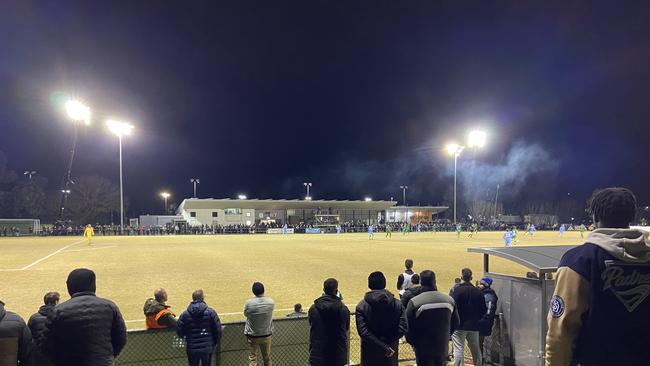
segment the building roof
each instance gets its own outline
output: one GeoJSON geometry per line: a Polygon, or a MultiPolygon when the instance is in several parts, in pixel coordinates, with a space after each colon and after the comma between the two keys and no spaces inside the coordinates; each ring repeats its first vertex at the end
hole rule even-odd
{"type": "Polygon", "coordinates": [[[391,209],[389,210],[402,211],[421,212],[425,212],[440,213],[450,208],[447,206],[394,206],[389,208],[391,209]]]}
{"type": "Polygon", "coordinates": [[[178,206],[178,211],[196,209],[218,209],[233,208],[267,210],[304,209],[346,209],[383,211],[395,205],[397,201],[373,201],[357,200],[353,201],[345,200],[301,200],[297,199],[289,200],[281,199],[277,200],[273,199],[215,199],[211,198],[207,199],[192,199],[186,199],[178,206]]]}
{"type": "Polygon", "coordinates": [[[488,248],[468,248],[468,252],[482,253],[503,258],[522,265],[540,274],[555,272],[564,253],[576,246],[564,245],[562,246],[528,246],[488,248]]]}

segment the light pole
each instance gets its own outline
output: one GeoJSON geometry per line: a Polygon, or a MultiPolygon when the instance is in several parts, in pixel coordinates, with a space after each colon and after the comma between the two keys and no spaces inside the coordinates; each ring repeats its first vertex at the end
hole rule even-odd
{"type": "Polygon", "coordinates": [[[197,185],[200,184],[200,180],[197,178],[192,178],[191,177],[190,182],[193,183],[193,191],[194,193],[193,198],[197,198],[197,185]]]}
{"type": "MultiPolygon", "coordinates": [[[[454,156],[454,224],[458,223],[457,222],[457,164],[458,158],[462,152],[466,147],[455,143],[451,143],[446,145],[446,150],[448,154],[454,156]]],[[[486,139],[486,132],[478,130],[470,131],[468,138],[468,143],[467,147],[474,148],[479,148],[484,147],[486,139]]]]}
{"type": "Polygon", "coordinates": [[[28,176],[28,179],[31,180],[33,175],[34,175],[38,172],[34,171],[25,171],[23,174],[26,176],[28,176]]]}
{"type": "Polygon", "coordinates": [[[66,115],[72,120],[74,129],[72,145],[66,171],[63,179],[61,191],[62,194],[60,202],[59,216],[59,220],[62,220],[65,206],[70,191],[69,187],[72,182],[71,179],[71,170],[74,158],[76,148],[78,133],[78,123],[82,121],[88,126],[90,123],[90,108],[86,106],[77,100],[68,100],[65,104],[66,115]]]}
{"type": "Polygon", "coordinates": [[[409,187],[407,185],[403,185],[399,188],[403,190],[403,203],[406,208],[406,214],[404,222],[408,222],[408,206],[406,202],[406,191],[409,187]]]}
{"type": "Polygon", "coordinates": [[[120,197],[120,233],[123,234],[124,226],[124,211],[123,188],[123,178],[122,155],[122,137],[125,135],[130,135],[134,126],[128,123],[123,122],[115,120],[108,120],[106,124],[109,130],[118,137],[119,145],[119,163],[120,197]]]}
{"type": "Polygon", "coordinates": [[[310,191],[310,187],[312,187],[312,183],[310,182],[304,182],[303,184],[306,188],[306,195],[305,200],[311,200],[310,191]]]}
{"type": "Polygon", "coordinates": [[[164,202],[164,214],[166,215],[168,212],[168,207],[167,202],[168,204],[168,198],[171,196],[170,193],[166,192],[161,192],[160,194],[162,198],[163,196],[164,202]]]}

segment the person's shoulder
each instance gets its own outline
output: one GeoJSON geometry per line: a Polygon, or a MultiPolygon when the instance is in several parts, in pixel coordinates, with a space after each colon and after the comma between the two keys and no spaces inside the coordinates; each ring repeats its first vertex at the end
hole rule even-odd
{"type": "Polygon", "coordinates": [[[602,249],[596,245],[588,242],[570,249],[566,252],[564,254],[560,260],[559,267],[570,267],[579,266],[590,260],[591,260],[597,257],[602,249]]]}
{"type": "Polygon", "coordinates": [[[21,326],[26,326],[26,324],[24,320],[16,313],[10,311],[6,311],[5,317],[2,320],[2,322],[10,322],[17,323],[21,326]]]}

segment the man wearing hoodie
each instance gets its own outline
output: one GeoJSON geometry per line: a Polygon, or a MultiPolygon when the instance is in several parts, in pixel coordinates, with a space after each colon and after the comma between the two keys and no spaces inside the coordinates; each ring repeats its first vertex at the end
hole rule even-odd
{"type": "Polygon", "coordinates": [[[371,291],[366,293],[363,300],[357,305],[355,314],[357,330],[361,339],[361,366],[396,366],[398,362],[398,341],[407,331],[407,322],[403,308],[399,300],[391,293],[385,289],[386,279],[382,272],[377,271],[370,274],[368,278],[368,286],[371,291]]]}
{"type": "Polygon", "coordinates": [[[22,318],[18,315],[12,312],[6,311],[4,307],[4,302],[0,301],[0,366],[30,365],[30,358],[32,337],[29,329],[22,318]]]}
{"type": "Polygon", "coordinates": [[[212,354],[221,337],[222,329],[220,320],[215,310],[207,306],[204,300],[204,291],[200,289],[193,292],[192,297],[192,301],[187,308],[177,320],[177,332],[178,336],[185,339],[189,366],[210,366],[212,354]]]}
{"type": "Polygon", "coordinates": [[[478,288],[484,296],[487,312],[483,315],[479,321],[479,341],[482,352],[484,347],[483,348],[485,337],[486,337],[491,335],[496,313],[498,298],[495,291],[491,287],[493,280],[489,277],[485,276],[479,281],[478,288]]]}
{"type": "Polygon", "coordinates": [[[172,328],[176,327],[176,323],[177,321],[175,316],[171,311],[169,305],[166,305],[166,301],[168,300],[166,290],[162,288],[157,288],[154,293],[154,298],[147,299],[143,307],[143,311],[146,318],[146,329],[157,329],[172,328]]]}
{"type": "Polygon", "coordinates": [[[348,364],[348,355],[347,342],[349,333],[350,317],[350,313],[347,307],[337,295],[338,289],[338,281],[332,277],[324,281],[323,287],[324,295],[315,300],[308,313],[310,326],[310,366],[342,366],[348,364]]]}
{"type": "Polygon", "coordinates": [[[48,316],[43,336],[44,352],[56,366],[112,366],[115,358],[121,351],[127,342],[126,333],[126,326],[119,309],[112,301],[95,296],[96,280],[95,273],[88,269],[80,268],[72,271],[67,278],[67,286],[71,299],[56,306],[48,316]]]}
{"type": "Polygon", "coordinates": [[[35,365],[40,365],[47,366],[52,364],[42,351],[43,343],[43,335],[48,315],[52,312],[55,306],[59,303],[60,295],[58,292],[47,292],[44,297],[44,304],[39,308],[38,312],[31,316],[28,322],[28,326],[31,330],[33,342],[32,363],[35,365]]]}
{"type": "Polygon", "coordinates": [[[406,335],[407,340],[414,348],[418,366],[443,366],[447,365],[447,359],[449,338],[459,325],[459,316],[453,298],[436,290],[435,273],[430,270],[424,270],[420,275],[422,285],[420,293],[409,300],[406,310],[406,315],[408,323],[408,331],[406,335]]]}
{"type": "Polygon", "coordinates": [[[578,364],[585,366],[598,365],[646,365],[650,359],[650,348],[647,343],[647,335],[650,328],[650,260],[650,241],[646,232],[629,228],[629,223],[634,220],[636,212],[636,199],[632,192],[624,188],[608,188],[597,192],[591,197],[590,210],[597,228],[587,238],[585,243],[566,252],[560,260],[554,293],[550,304],[548,318],[548,332],[546,338],[546,366],[578,364]]]}

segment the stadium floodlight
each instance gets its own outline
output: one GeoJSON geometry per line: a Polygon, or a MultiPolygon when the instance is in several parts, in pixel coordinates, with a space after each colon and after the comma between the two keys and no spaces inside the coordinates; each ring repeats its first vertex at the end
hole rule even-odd
{"type": "Polygon", "coordinates": [[[164,200],[164,205],[165,209],[164,210],[164,214],[167,214],[168,212],[168,207],[167,202],[168,204],[168,199],[171,195],[170,193],[166,192],[161,192],[160,195],[164,200]]]}
{"type": "Polygon", "coordinates": [[[68,117],[74,121],[83,121],[86,125],[90,125],[90,108],[85,105],[81,102],[77,100],[71,99],[73,100],[68,100],[65,104],[66,114],[67,112],[68,117]]]}
{"type": "Polygon", "coordinates": [[[312,187],[312,183],[310,182],[304,182],[303,184],[306,188],[306,200],[311,200],[310,191],[310,187],[312,187]]]}
{"type": "Polygon", "coordinates": [[[486,142],[487,136],[485,132],[481,130],[473,130],[469,132],[468,139],[468,145],[466,145],[470,148],[480,148],[484,147],[486,142]]]}
{"type": "Polygon", "coordinates": [[[193,183],[193,190],[194,194],[193,198],[197,198],[197,185],[200,184],[200,180],[197,178],[192,178],[191,177],[190,182],[193,183]]]}
{"type": "Polygon", "coordinates": [[[365,197],[365,201],[368,202],[372,201],[372,198],[370,197],[365,197]]]}
{"type": "Polygon", "coordinates": [[[106,121],[107,127],[112,133],[118,137],[119,145],[119,166],[120,188],[120,234],[123,234],[124,226],[124,210],[123,187],[123,179],[122,156],[122,137],[131,134],[134,126],[128,123],[116,120],[110,119],[106,121]]]}
{"type": "Polygon", "coordinates": [[[27,170],[29,171],[24,171],[23,175],[28,176],[28,179],[31,180],[33,175],[34,175],[38,172],[36,171],[31,171],[27,170]]]}
{"type": "Polygon", "coordinates": [[[306,195],[305,200],[310,201],[312,200],[312,197],[311,196],[307,196],[306,195]]]}
{"type": "Polygon", "coordinates": [[[447,153],[451,156],[453,156],[460,153],[462,150],[461,146],[455,143],[450,143],[445,146],[447,153]]]}
{"type": "Polygon", "coordinates": [[[247,199],[247,196],[243,194],[239,194],[238,197],[238,199],[243,200],[247,199]]]}

